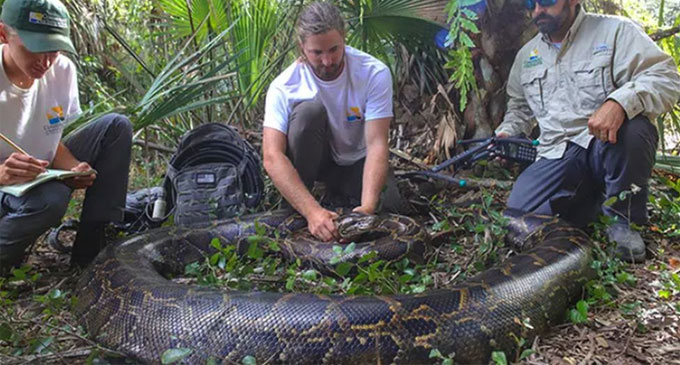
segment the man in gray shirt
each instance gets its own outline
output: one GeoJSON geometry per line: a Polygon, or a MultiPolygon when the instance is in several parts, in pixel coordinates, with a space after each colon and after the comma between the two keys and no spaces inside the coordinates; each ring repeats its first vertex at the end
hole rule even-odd
{"type": "Polygon", "coordinates": [[[644,262],[645,247],[639,233],[630,228],[630,223],[645,224],[648,218],[646,208],[649,182],[659,137],[653,122],[657,116],[671,109],[678,99],[680,88],[680,78],[673,60],[658,47],[640,28],[626,18],[589,14],[582,9],[578,0],[527,0],[526,4],[540,32],[518,52],[510,74],[507,89],[509,98],[507,111],[503,122],[495,132],[500,137],[530,132],[537,121],[540,128],[539,159],[519,176],[508,201],[508,207],[542,214],[559,215],[581,227],[593,221],[601,207],[604,214],[617,218],[607,231],[610,240],[617,243],[615,254],[628,262],[644,262]],[[602,206],[604,201],[616,196],[616,202],[602,206]]]}

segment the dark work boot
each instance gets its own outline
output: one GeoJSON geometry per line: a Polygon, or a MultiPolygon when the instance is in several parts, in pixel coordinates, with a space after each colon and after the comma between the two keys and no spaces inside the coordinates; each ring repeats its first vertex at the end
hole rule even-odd
{"type": "Polygon", "coordinates": [[[615,242],[614,254],[622,260],[631,263],[641,263],[645,261],[645,245],[639,233],[633,230],[626,224],[614,224],[607,228],[608,237],[611,242],[615,242]]]}
{"type": "Polygon", "coordinates": [[[81,222],[79,226],[73,246],[71,254],[70,266],[73,268],[83,268],[89,264],[106,244],[105,237],[105,232],[106,222],[81,222]]]}
{"type": "Polygon", "coordinates": [[[26,248],[31,246],[34,242],[30,242],[25,244],[7,245],[0,245],[0,277],[8,276],[13,268],[20,267],[25,255],[26,248]]]}

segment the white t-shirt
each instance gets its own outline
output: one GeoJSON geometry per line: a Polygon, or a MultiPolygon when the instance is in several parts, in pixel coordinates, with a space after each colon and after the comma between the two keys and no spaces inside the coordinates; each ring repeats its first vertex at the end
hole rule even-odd
{"type": "MultiPolygon", "coordinates": [[[[80,108],[77,85],[77,75],[75,66],[65,55],[59,55],[50,69],[41,79],[37,79],[29,89],[19,88],[10,81],[5,71],[1,56],[5,46],[3,43],[0,48],[0,131],[6,136],[34,157],[51,162],[56,152],[57,147],[62,135],[63,128],[80,114],[80,108]]],[[[4,161],[15,150],[4,142],[0,140],[0,162],[4,161]]]]}
{"type": "Polygon", "coordinates": [[[345,63],[341,75],[333,81],[321,81],[306,63],[297,61],[289,67],[272,82],[267,93],[263,126],[272,128],[287,134],[290,113],[295,105],[302,101],[317,99],[321,101],[327,110],[332,137],[330,143],[332,157],[338,165],[349,165],[365,157],[366,152],[364,131],[366,122],[377,119],[393,117],[393,95],[391,73],[384,63],[367,54],[346,45],[345,50],[345,63]]]}

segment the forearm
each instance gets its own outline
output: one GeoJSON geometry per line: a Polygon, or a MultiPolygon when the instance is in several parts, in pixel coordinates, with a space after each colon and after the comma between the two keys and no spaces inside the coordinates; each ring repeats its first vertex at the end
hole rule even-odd
{"type": "Polygon", "coordinates": [[[59,143],[58,147],[52,162],[51,167],[57,169],[70,170],[78,165],[80,162],[70,151],[63,143],[59,143]]]}
{"type": "Polygon", "coordinates": [[[362,184],[361,206],[368,208],[373,211],[377,209],[382,189],[385,184],[388,168],[388,158],[389,150],[387,144],[382,144],[368,149],[363,173],[362,184]]]}
{"type": "Polygon", "coordinates": [[[292,206],[297,211],[307,218],[314,210],[322,208],[302,181],[297,171],[292,164],[288,157],[281,153],[267,157],[264,164],[266,172],[270,177],[276,187],[282,195],[292,206]]]}

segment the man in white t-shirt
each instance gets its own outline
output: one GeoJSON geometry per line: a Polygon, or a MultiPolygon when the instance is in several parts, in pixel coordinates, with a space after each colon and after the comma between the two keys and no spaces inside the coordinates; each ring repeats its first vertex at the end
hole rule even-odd
{"type": "Polygon", "coordinates": [[[78,231],[71,255],[71,265],[81,267],[90,262],[105,243],[104,228],[106,223],[121,220],[126,195],[131,142],[131,123],[120,115],[107,115],[103,117],[61,142],[63,128],[80,114],[75,65],[59,51],[76,53],[69,37],[69,18],[66,8],[57,0],[5,0],[0,19],[0,131],[29,154],[17,153],[10,145],[0,141],[0,185],[9,185],[31,181],[47,168],[81,171],[96,170],[97,174],[41,184],[20,197],[0,193],[0,273],[5,272],[22,261],[27,248],[46,230],[59,223],[66,210],[73,189],[87,189],[78,231]]]}
{"type": "Polygon", "coordinates": [[[344,21],[337,7],[327,2],[312,2],[304,8],[297,23],[297,33],[302,56],[274,80],[267,93],[263,131],[264,167],[275,185],[290,205],[307,219],[309,231],[323,241],[339,238],[333,219],[338,215],[324,207],[309,193],[315,181],[325,182],[329,191],[354,205],[354,211],[369,214],[375,213],[381,203],[385,210],[398,211],[401,198],[388,165],[388,129],[393,116],[392,83],[390,71],[382,62],[367,54],[345,45],[344,21]]]}

